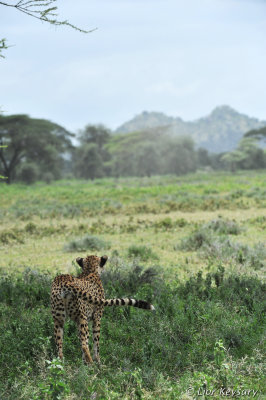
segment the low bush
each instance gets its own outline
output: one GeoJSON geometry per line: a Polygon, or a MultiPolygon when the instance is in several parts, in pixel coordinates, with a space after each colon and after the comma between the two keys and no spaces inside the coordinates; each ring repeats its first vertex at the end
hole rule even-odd
{"type": "Polygon", "coordinates": [[[203,226],[205,229],[208,229],[218,234],[229,235],[238,235],[241,231],[241,229],[235,221],[219,218],[213,220],[209,222],[203,226]]]}
{"type": "Polygon", "coordinates": [[[136,258],[141,260],[142,261],[146,261],[150,259],[156,260],[160,259],[159,258],[153,251],[150,247],[142,245],[131,245],[128,249],[128,256],[131,258],[136,258]]]}
{"type": "Polygon", "coordinates": [[[158,221],[153,224],[156,229],[169,230],[177,228],[181,228],[187,225],[188,222],[183,218],[181,218],[174,220],[169,217],[167,217],[158,221]]]}
{"type": "Polygon", "coordinates": [[[87,235],[81,238],[70,240],[64,247],[64,250],[68,252],[74,252],[92,250],[92,251],[106,249],[110,247],[110,243],[104,240],[92,235],[87,235]]]}
{"type": "Polygon", "coordinates": [[[19,274],[15,277],[9,274],[1,273],[0,280],[0,302],[12,307],[20,309],[30,309],[39,307],[49,307],[50,303],[50,290],[52,279],[51,275],[48,273],[42,273],[28,268],[21,274],[19,274]]]}
{"type": "Polygon", "coordinates": [[[23,237],[20,231],[16,229],[13,229],[9,230],[5,230],[1,231],[0,236],[0,243],[5,245],[11,243],[23,243],[24,241],[23,237]]]}
{"type": "Polygon", "coordinates": [[[176,250],[195,251],[199,249],[205,244],[209,244],[213,241],[213,236],[211,232],[207,229],[200,228],[192,233],[191,235],[187,237],[182,239],[180,244],[175,246],[174,249],[176,250]]]}
{"type": "Polygon", "coordinates": [[[251,268],[251,270],[256,270],[261,269],[265,266],[266,250],[263,243],[258,243],[253,247],[233,241],[228,236],[229,234],[234,235],[238,234],[240,232],[240,228],[234,222],[218,219],[203,225],[187,237],[183,238],[180,243],[173,247],[175,250],[194,251],[199,250],[203,256],[211,260],[215,259],[224,262],[232,262],[235,264],[244,265],[251,268]]]}
{"type": "Polygon", "coordinates": [[[250,270],[257,270],[261,269],[265,266],[266,252],[265,247],[263,243],[259,243],[252,247],[239,243],[233,242],[228,238],[225,237],[221,238],[215,238],[214,240],[204,244],[202,247],[202,251],[207,258],[214,259],[219,259],[225,262],[230,262],[252,268],[250,270]]]}
{"type": "Polygon", "coordinates": [[[240,233],[241,229],[235,221],[225,220],[227,219],[218,218],[211,221],[205,224],[203,224],[197,229],[188,237],[182,240],[180,246],[177,246],[177,250],[179,248],[183,250],[193,251],[197,250],[206,244],[210,244],[217,235],[236,235],[240,233]]]}

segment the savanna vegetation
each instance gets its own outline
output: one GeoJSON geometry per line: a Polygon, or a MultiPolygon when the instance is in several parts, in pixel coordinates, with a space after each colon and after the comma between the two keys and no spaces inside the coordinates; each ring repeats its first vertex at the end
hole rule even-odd
{"type": "Polygon", "coordinates": [[[265,246],[265,173],[261,171],[219,172],[190,174],[180,177],[173,175],[132,178],[109,178],[88,180],[61,180],[47,183],[0,185],[1,220],[0,241],[0,350],[0,398],[7,399],[192,399],[209,398],[208,394],[213,391],[212,398],[264,398],[265,354],[264,342],[265,328],[265,246]],[[69,321],[66,326],[64,342],[65,362],[61,363],[56,357],[49,301],[50,283],[57,273],[77,273],[76,257],[87,254],[108,254],[109,260],[102,278],[107,297],[128,296],[145,299],[156,306],[155,314],[131,308],[106,309],[102,321],[101,350],[102,365],[87,367],[82,363],[80,346],[75,326],[69,321]]]}
{"type": "Polygon", "coordinates": [[[173,174],[179,176],[199,170],[228,170],[233,171],[240,170],[261,169],[266,166],[266,155],[261,145],[261,140],[265,137],[263,129],[249,132],[243,137],[234,151],[223,153],[211,153],[203,148],[196,148],[195,143],[189,135],[170,136],[165,127],[154,128],[126,134],[118,134],[113,132],[101,125],[96,126],[88,125],[77,134],[74,142],[74,135],[59,125],[44,119],[36,119],[23,115],[16,115],[6,116],[0,115],[0,175],[5,177],[6,183],[19,182],[30,184],[40,180],[48,183],[52,181],[64,178],[71,179],[94,179],[106,177],[150,176],[173,174]]]}
{"type": "MultiPolygon", "coordinates": [[[[86,126],[76,137],[66,129],[50,121],[31,118],[25,115],[0,116],[0,400],[109,399],[175,399],[185,400],[213,398],[265,398],[265,246],[265,177],[266,155],[259,143],[265,136],[265,129],[247,132],[234,151],[213,155],[203,148],[197,148],[189,136],[173,137],[161,128],[116,135],[103,126],[86,126]],[[150,313],[132,308],[107,309],[102,321],[101,352],[102,365],[85,366],[82,362],[76,329],[73,323],[66,323],[64,343],[65,362],[56,358],[49,298],[52,279],[58,273],[78,273],[75,257],[90,253],[108,254],[110,260],[102,277],[107,297],[128,296],[147,300],[155,305],[156,313],[150,313]]],[[[1,6],[10,7],[53,25],[64,25],[85,32],[67,21],[57,19],[56,0],[47,1],[31,0],[12,3],[0,1],[1,6]]],[[[0,58],[4,57],[9,42],[0,38],[0,58]]]]}

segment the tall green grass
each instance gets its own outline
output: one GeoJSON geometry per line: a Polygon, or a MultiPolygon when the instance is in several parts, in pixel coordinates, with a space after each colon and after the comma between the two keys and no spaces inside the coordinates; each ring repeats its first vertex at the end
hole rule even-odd
{"type": "Polygon", "coordinates": [[[97,399],[150,399],[158,396],[163,399],[186,398],[186,392],[191,385],[195,388],[203,388],[208,378],[210,388],[243,386],[262,391],[262,350],[263,326],[265,319],[263,304],[265,285],[253,277],[225,276],[223,267],[204,277],[199,273],[183,283],[177,281],[166,284],[153,268],[146,270],[140,267],[125,266],[118,268],[112,265],[103,276],[103,281],[107,297],[131,296],[152,302],[156,308],[155,313],[129,308],[117,307],[106,309],[102,321],[101,348],[102,368],[82,366],[80,346],[75,326],[70,322],[66,323],[64,341],[65,364],[55,361],[51,365],[44,360],[52,360],[55,355],[55,348],[52,336],[53,329],[49,303],[51,276],[29,270],[19,276],[2,275],[0,281],[0,313],[1,317],[0,336],[0,377],[1,381],[0,398],[8,399],[36,398],[97,399]]]}

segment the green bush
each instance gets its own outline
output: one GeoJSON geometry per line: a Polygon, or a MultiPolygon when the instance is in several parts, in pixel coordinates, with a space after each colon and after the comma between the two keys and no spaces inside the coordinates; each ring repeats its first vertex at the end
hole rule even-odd
{"type": "Polygon", "coordinates": [[[220,218],[211,221],[203,226],[206,229],[208,229],[218,234],[228,235],[229,234],[234,235],[238,235],[241,231],[241,229],[235,221],[227,220],[220,218]]]}
{"type": "Polygon", "coordinates": [[[180,243],[174,246],[175,250],[193,251],[200,250],[201,254],[210,260],[217,259],[224,262],[232,262],[235,264],[243,265],[254,270],[262,269],[265,264],[266,254],[266,250],[263,243],[258,243],[253,247],[232,241],[228,236],[229,234],[236,235],[241,231],[237,224],[233,221],[219,219],[217,220],[213,220],[208,223],[203,225],[187,237],[183,238],[180,243]]]}
{"type": "Polygon", "coordinates": [[[201,228],[201,229],[194,231],[191,235],[187,237],[182,239],[180,245],[175,246],[174,249],[177,250],[182,249],[180,250],[190,251],[194,251],[200,249],[203,245],[210,244],[211,244],[213,237],[212,233],[207,229],[205,229],[201,228]]]}
{"type": "Polygon", "coordinates": [[[4,303],[9,306],[16,308],[17,305],[24,309],[33,309],[39,306],[42,307],[49,307],[50,303],[50,290],[52,279],[49,273],[42,273],[28,268],[21,274],[19,274],[15,277],[11,275],[2,273],[0,281],[0,303],[4,303]]]}
{"type": "Polygon", "coordinates": [[[74,252],[92,250],[99,250],[106,249],[110,247],[110,243],[106,241],[95,236],[89,235],[87,235],[81,238],[70,240],[64,247],[64,250],[68,252],[74,252]]]}
{"type": "Polygon", "coordinates": [[[0,236],[0,242],[3,244],[8,244],[12,242],[23,243],[24,241],[20,231],[17,229],[14,228],[10,230],[5,230],[1,231],[0,236]]]}
{"type": "Polygon", "coordinates": [[[239,243],[233,242],[228,238],[222,237],[220,238],[215,238],[202,246],[202,250],[205,256],[211,259],[219,259],[222,261],[231,262],[248,267],[254,270],[258,270],[263,268],[265,264],[266,255],[266,251],[265,247],[263,243],[259,243],[252,247],[239,243]]]}
{"type": "Polygon", "coordinates": [[[155,228],[165,230],[169,230],[174,229],[178,227],[181,228],[187,225],[187,221],[183,218],[178,218],[180,219],[173,220],[169,217],[167,217],[155,222],[154,225],[155,228]]]}
{"type": "Polygon", "coordinates": [[[165,218],[155,223],[155,227],[158,228],[162,228],[166,230],[170,229],[172,228],[174,224],[173,220],[169,217],[165,217],[165,218]]]}
{"type": "Polygon", "coordinates": [[[186,238],[182,239],[180,246],[176,246],[177,251],[178,249],[190,251],[194,251],[200,249],[204,245],[210,245],[217,236],[218,235],[236,235],[240,233],[241,229],[235,221],[226,220],[221,218],[219,218],[210,221],[194,231],[191,235],[186,238]]]}
{"type": "Polygon", "coordinates": [[[142,261],[146,261],[150,259],[157,260],[159,259],[157,255],[154,253],[150,247],[142,245],[131,245],[128,249],[128,256],[131,258],[137,258],[141,260],[142,261]]]}

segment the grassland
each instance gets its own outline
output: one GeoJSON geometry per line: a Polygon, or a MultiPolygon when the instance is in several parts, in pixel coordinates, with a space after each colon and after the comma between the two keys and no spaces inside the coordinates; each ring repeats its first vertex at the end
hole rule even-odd
{"type": "Polygon", "coordinates": [[[70,399],[151,399],[155,397],[165,399],[184,399],[203,398],[197,391],[211,388],[216,391],[214,397],[224,396],[217,390],[222,387],[247,390],[258,390],[255,398],[263,398],[263,307],[264,278],[266,209],[266,174],[262,171],[231,174],[221,173],[196,174],[179,177],[174,176],[86,181],[59,181],[49,185],[38,183],[31,186],[0,184],[0,269],[1,273],[0,314],[3,319],[1,338],[2,387],[0,387],[0,398],[9,399],[63,398],[70,399]],[[53,358],[52,327],[49,306],[49,287],[52,276],[59,272],[76,273],[75,258],[87,253],[108,254],[109,261],[104,282],[108,295],[140,295],[155,303],[158,312],[155,316],[123,310],[107,311],[103,324],[102,369],[84,367],[80,362],[80,351],[74,327],[68,323],[66,339],[66,361],[63,371],[56,361],[50,366],[44,362],[53,358]],[[13,342],[16,348],[8,355],[13,342]],[[195,394],[186,391],[191,386],[195,394]],[[55,388],[59,381],[58,394],[55,388]]]}
{"type": "MultiPolygon", "coordinates": [[[[44,270],[67,272],[72,268],[72,261],[78,255],[75,251],[71,254],[64,251],[64,245],[73,239],[89,234],[95,235],[110,243],[109,255],[113,252],[123,258],[127,257],[127,251],[130,245],[144,245],[150,247],[158,256],[158,262],[168,270],[186,275],[206,267],[206,261],[193,252],[173,251],[180,240],[202,224],[220,217],[236,221],[243,229],[237,240],[252,246],[263,239],[265,224],[264,216],[266,199],[265,174],[255,172],[248,174],[228,175],[218,174],[208,175],[204,174],[181,177],[158,177],[138,179],[121,179],[97,180],[93,182],[60,181],[51,185],[37,184],[33,186],[9,185],[0,185],[1,220],[0,243],[0,269],[16,271],[29,267],[44,270]]],[[[149,265],[154,260],[146,260],[149,265]]]]}

